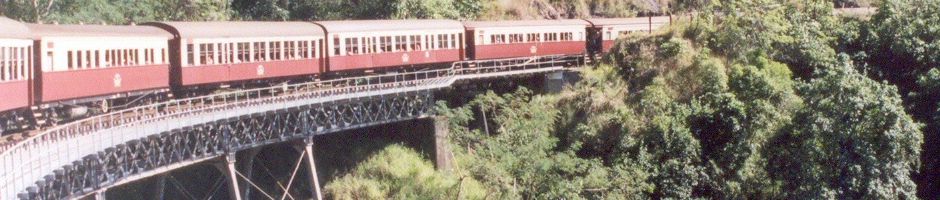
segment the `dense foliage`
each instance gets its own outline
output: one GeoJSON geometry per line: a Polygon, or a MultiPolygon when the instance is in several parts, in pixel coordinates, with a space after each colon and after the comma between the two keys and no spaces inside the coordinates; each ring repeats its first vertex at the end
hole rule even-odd
{"type": "Polygon", "coordinates": [[[392,145],[373,155],[366,161],[362,163],[351,172],[325,186],[324,191],[327,197],[331,199],[445,199],[452,197],[459,199],[482,199],[485,194],[479,183],[471,178],[459,177],[455,175],[445,174],[436,170],[432,164],[425,160],[419,153],[399,145],[392,145]]]}
{"type": "Polygon", "coordinates": [[[398,145],[385,150],[325,187],[331,197],[343,199],[439,199],[451,197],[474,199],[885,199],[940,199],[940,113],[940,0],[816,0],[796,1],[774,0],[689,0],[661,1],[579,0],[355,0],[229,0],[0,0],[2,15],[30,22],[122,24],[158,20],[304,20],[422,18],[473,19],[509,19],[619,17],[672,12],[698,11],[695,20],[680,22],[654,34],[624,36],[602,64],[582,72],[582,80],[558,94],[539,94],[525,88],[509,94],[485,93],[462,105],[439,105],[439,114],[449,118],[457,168],[451,173],[438,172],[419,155],[398,145]],[[833,16],[833,6],[879,5],[878,13],[868,18],[848,18],[833,16]]]}
{"type": "MultiPolygon", "coordinates": [[[[910,103],[897,86],[868,76],[872,66],[855,53],[844,51],[847,41],[858,41],[858,31],[864,30],[831,15],[831,5],[820,1],[797,4],[769,1],[731,1],[710,5],[724,12],[738,15],[704,14],[699,20],[649,36],[631,35],[619,42],[607,59],[612,63],[583,72],[583,80],[558,95],[532,95],[525,90],[513,94],[480,96],[467,105],[441,112],[452,120],[462,168],[499,197],[536,198],[613,198],[636,199],[650,198],[765,199],[916,199],[918,190],[915,180],[920,172],[924,129],[904,107],[910,103]]],[[[934,88],[938,70],[931,69],[915,77],[928,88],[934,88]]],[[[931,194],[921,186],[921,198],[931,194]]]]}

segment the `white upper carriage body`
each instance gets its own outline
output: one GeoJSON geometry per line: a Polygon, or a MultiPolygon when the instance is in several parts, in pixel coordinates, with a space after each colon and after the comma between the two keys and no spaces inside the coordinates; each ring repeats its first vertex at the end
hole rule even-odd
{"type": "Polygon", "coordinates": [[[149,27],[127,26],[81,25],[47,25],[29,24],[30,29],[35,40],[39,41],[40,62],[43,72],[53,72],[137,66],[159,65],[168,63],[168,34],[157,29],[149,27]]]}
{"type": "Polygon", "coordinates": [[[16,21],[4,17],[0,17],[0,46],[0,83],[16,81],[24,81],[30,79],[32,75],[30,71],[32,64],[32,53],[33,43],[30,38],[28,28],[24,25],[16,21]]]}

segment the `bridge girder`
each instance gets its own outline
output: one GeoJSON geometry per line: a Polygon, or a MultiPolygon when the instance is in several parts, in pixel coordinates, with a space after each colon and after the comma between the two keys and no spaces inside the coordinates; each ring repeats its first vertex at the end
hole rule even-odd
{"type": "Polygon", "coordinates": [[[142,179],[150,175],[141,173],[158,170],[167,171],[239,151],[265,145],[309,138],[317,135],[400,121],[410,120],[430,116],[434,105],[433,90],[412,92],[347,100],[254,115],[223,119],[210,123],[178,129],[125,143],[82,159],[55,171],[54,175],[47,176],[18,197],[22,199],[59,199],[84,196],[114,186],[142,179]]]}

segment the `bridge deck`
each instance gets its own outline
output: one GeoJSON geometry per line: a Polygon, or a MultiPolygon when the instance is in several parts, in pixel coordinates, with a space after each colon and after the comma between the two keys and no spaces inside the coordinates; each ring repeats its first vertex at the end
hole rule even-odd
{"type": "MultiPolygon", "coordinates": [[[[475,63],[479,67],[463,68],[457,64],[448,69],[384,76],[400,76],[402,81],[382,82],[382,76],[342,80],[324,81],[329,83],[308,83],[303,86],[290,86],[296,90],[273,96],[260,95],[266,89],[245,91],[241,94],[224,94],[223,101],[215,104],[217,97],[208,97],[189,99],[179,102],[169,102],[158,108],[147,107],[130,109],[114,114],[83,120],[50,130],[29,138],[14,145],[0,146],[0,191],[0,199],[15,199],[17,194],[24,191],[62,167],[122,144],[179,129],[210,123],[215,121],[332,102],[439,89],[449,87],[458,81],[462,80],[547,72],[565,70],[564,65],[572,62],[571,57],[559,56],[549,56],[513,60],[509,59],[495,60],[490,63],[475,63]],[[300,90],[313,85],[344,85],[338,82],[343,82],[349,84],[344,86],[309,90],[300,90]]],[[[273,87],[266,90],[275,90],[280,87],[273,87]]]]}

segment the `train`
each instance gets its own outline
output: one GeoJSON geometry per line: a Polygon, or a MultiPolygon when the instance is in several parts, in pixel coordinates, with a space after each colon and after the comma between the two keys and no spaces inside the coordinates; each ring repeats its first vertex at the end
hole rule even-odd
{"type": "Polygon", "coordinates": [[[228,22],[150,22],[133,25],[64,25],[24,23],[0,16],[0,66],[0,135],[18,131],[36,129],[115,110],[178,98],[203,95],[215,92],[362,75],[399,72],[445,66],[461,61],[512,58],[552,55],[593,56],[608,52],[615,39],[625,33],[651,31],[672,21],[671,16],[657,17],[593,19],[498,21],[413,20],[368,20],[289,22],[236,21],[228,22]]]}

